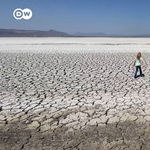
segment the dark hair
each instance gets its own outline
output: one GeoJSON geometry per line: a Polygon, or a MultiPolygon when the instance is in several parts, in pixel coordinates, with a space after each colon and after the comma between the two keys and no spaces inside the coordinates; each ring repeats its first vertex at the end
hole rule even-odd
{"type": "Polygon", "coordinates": [[[141,55],[140,51],[137,55],[137,59],[139,60],[141,56],[141,55]]]}

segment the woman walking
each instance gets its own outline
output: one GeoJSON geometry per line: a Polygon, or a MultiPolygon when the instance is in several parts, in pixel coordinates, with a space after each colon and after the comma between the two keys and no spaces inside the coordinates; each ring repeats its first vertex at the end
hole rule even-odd
{"type": "Polygon", "coordinates": [[[143,75],[142,72],[141,65],[143,65],[143,60],[141,56],[141,53],[139,52],[136,57],[136,60],[134,61],[134,65],[136,68],[136,69],[135,73],[134,78],[140,77],[144,77],[144,73],[143,75]],[[137,75],[139,69],[140,73],[140,75],[137,75]]]}

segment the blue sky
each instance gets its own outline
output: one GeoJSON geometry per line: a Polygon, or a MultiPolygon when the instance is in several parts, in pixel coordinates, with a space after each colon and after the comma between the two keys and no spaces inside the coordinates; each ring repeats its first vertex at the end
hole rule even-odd
{"type": "Polygon", "coordinates": [[[70,33],[81,32],[85,33],[89,33],[102,32],[110,34],[150,34],[150,0],[0,0],[0,28],[16,28],[14,29],[48,30],[53,29],[70,33]],[[17,7],[22,9],[26,8],[30,8],[33,13],[33,17],[29,20],[16,20],[13,16],[13,12],[17,7]]]}

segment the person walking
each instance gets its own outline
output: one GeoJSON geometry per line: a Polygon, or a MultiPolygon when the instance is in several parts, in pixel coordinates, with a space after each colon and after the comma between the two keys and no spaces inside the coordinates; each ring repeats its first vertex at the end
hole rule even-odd
{"type": "Polygon", "coordinates": [[[144,74],[142,72],[141,66],[143,66],[143,60],[140,52],[139,52],[136,57],[136,60],[134,61],[134,65],[136,68],[136,69],[135,73],[134,78],[143,77],[144,77],[144,74]],[[140,73],[140,75],[137,75],[139,69],[140,73]]]}

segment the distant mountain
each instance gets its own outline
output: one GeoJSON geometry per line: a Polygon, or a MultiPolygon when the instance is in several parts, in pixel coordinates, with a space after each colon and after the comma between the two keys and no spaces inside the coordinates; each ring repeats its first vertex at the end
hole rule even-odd
{"type": "Polygon", "coordinates": [[[96,33],[83,33],[77,32],[73,35],[75,36],[86,37],[150,37],[150,34],[146,34],[136,35],[132,35],[118,34],[108,34],[100,32],[96,33]]]}
{"type": "Polygon", "coordinates": [[[129,35],[132,37],[150,37],[150,34],[141,34],[139,35],[129,35]]]}
{"type": "Polygon", "coordinates": [[[67,33],[54,30],[52,30],[52,29],[48,31],[32,30],[25,30],[9,29],[0,29],[0,37],[69,37],[73,36],[67,33]]]}
{"type": "Polygon", "coordinates": [[[110,34],[107,36],[116,37],[125,37],[127,35],[121,34],[110,34]]]}
{"type": "Polygon", "coordinates": [[[108,34],[100,32],[94,33],[85,33],[77,32],[73,35],[63,32],[54,30],[52,29],[48,31],[36,30],[26,30],[10,29],[0,29],[0,37],[150,37],[150,34],[136,35],[132,35],[116,34],[108,34]]]}
{"type": "Polygon", "coordinates": [[[81,36],[90,37],[96,37],[107,36],[107,34],[101,32],[95,33],[83,33],[77,32],[73,35],[77,36],[81,36]]]}

